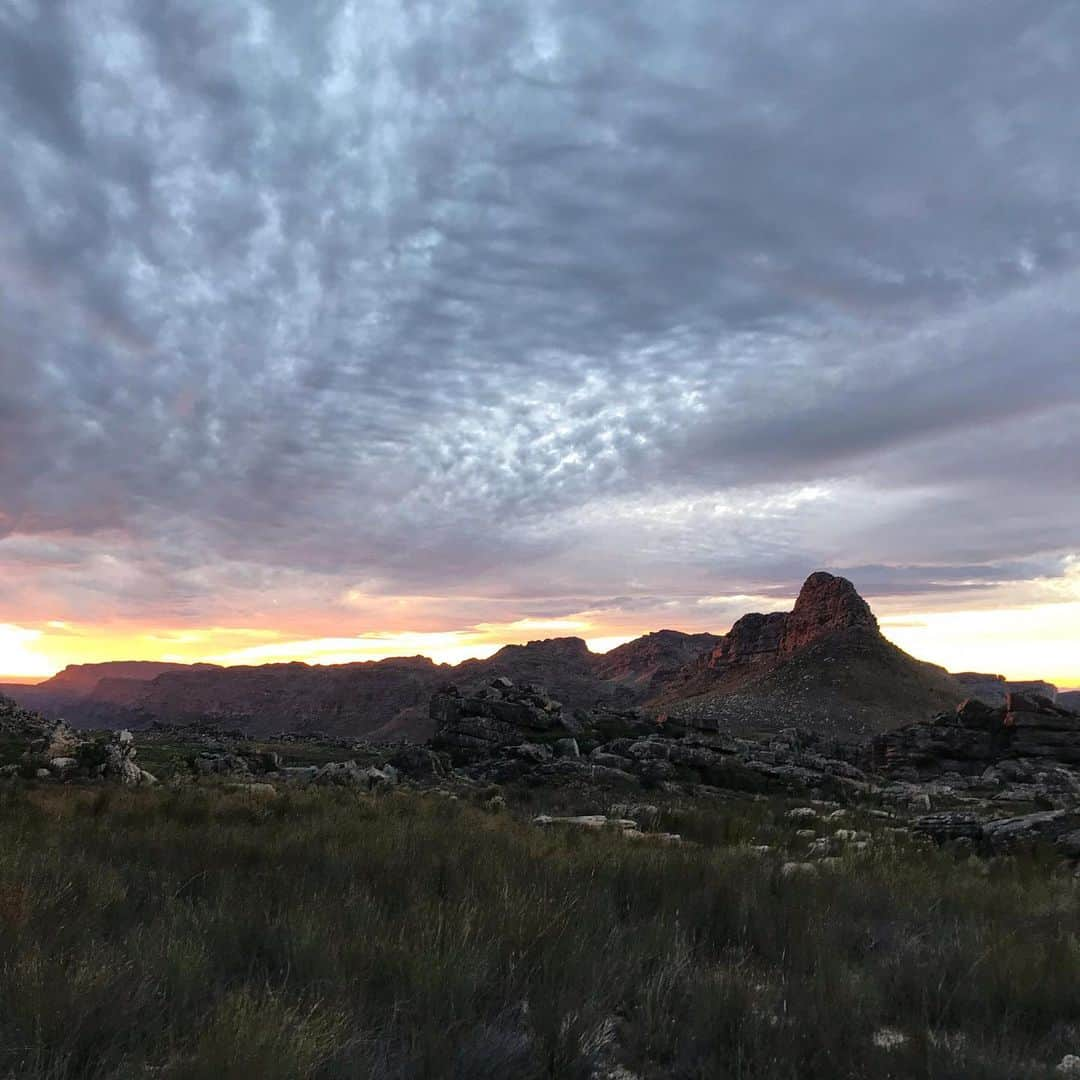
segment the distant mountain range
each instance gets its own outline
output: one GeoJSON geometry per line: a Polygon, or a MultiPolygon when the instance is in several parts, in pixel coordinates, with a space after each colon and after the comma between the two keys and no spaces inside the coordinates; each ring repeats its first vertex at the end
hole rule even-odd
{"type": "MultiPolygon", "coordinates": [[[[262,736],[287,731],[379,740],[427,737],[433,731],[427,708],[433,693],[450,682],[467,689],[503,675],[518,683],[540,683],[569,709],[638,707],[696,729],[759,732],[798,725],[842,738],[861,738],[933,715],[972,695],[996,703],[1010,686],[999,676],[968,673],[952,677],[942,668],[916,660],[882,637],[871,609],[848,580],[819,571],[807,578],[792,612],[744,615],[726,635],[689,634],[667,629],[650,633],[603,654],[594,654],[580,638],[557,638],[504,647],[489,658],[442,666],[422,656],[329,666],[294,663],[239,667],[138,662],[74,665],[38,685],[0,684],[0,691],[24,706],[82,727],[145,727],[157,722],[177,724],[208,722],[262,736]]],[[[1050,684],[1039,684],[1042,692],[1054,693],[1050,684]]]]}

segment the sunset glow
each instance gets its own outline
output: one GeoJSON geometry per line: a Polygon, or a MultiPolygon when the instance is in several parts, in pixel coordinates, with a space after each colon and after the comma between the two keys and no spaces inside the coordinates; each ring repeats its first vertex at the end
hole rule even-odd
{"type": "MultiPolygon", "coordinates": [[[[420,632],[398,631],[341,636],[303,637],[283,631],[220,627],[177,630],[63,625],[28,628],[15,625],[0,626],[0,679],[41,680],[70,664],[122,659],[215,663],[227,666],[301,661],[310,664],[340,664],[422,654],[447,665],[489,656],[506,644],[519,644],[542,637],[580,636],[594,652],[604,652],[660,625],[615,625],[584,615],[555,620],[525,619],[506,624],[488,623],[458,630],[420,632]]],[[[1080,686],[1080,656],[1077,649],[1080,602],[970,611],[891,612],[880,620],[884,634],[911,654],[957,671],[978,670],[1018,679],[1044,678],[1063,687],[1080,686]]],[[[723,633],[729,626],[695,621],[672,628],[723,633]]],[[[742,597],[748,611],[755,607],[752,598],[742,597]]]]}

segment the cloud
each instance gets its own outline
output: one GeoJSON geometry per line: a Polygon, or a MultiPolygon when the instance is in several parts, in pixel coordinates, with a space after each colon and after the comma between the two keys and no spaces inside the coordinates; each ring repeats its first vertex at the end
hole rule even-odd
{"type": "Polygon", "coordinates": [[[0,16],[0,418],[0,619],[121,618],[248,625],[288,618],[314,639],[373,629],[449,632],[456,627],[604,611],[609,620],[698,618],[698,599],[726,595],[782,596],[815,565],[858,571],[884,598],[934,594],[949,602],[1059,574],[1079,535],[1080,367],[1076,362],[1080,158],[1076,5],[1061,2],[920,4],[869,11],[832,1],[656,5],[533,0],[516,6],[372,2],[274,3],[42,4],[21,0],[0,16]]]}

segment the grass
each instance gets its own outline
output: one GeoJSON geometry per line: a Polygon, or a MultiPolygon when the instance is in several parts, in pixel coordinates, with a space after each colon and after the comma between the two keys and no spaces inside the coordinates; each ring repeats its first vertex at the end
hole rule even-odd
{"type": "MultiPolygon", "coordinates": [[[[172,734],[166,736],[140,732],[138,744],[138,763],[160,779],[167,779],[178,773],[188,773],[188,759],[208,750],[207,742],[199,739],[188,739],[172,734]]],[[[219,744],[230,753],[246,750],[254,752],[271,751],[279,753],[283,766],[320,765],[350,757],[364,757],[363,753],[344,749],[340,745],[301,741],[295,742],[279,742],[272,740],[250,740],[239,741],[226,737],[219,744]]],[[[373,760],[379,756],[377,752],[369,754],[373,760]]],[[[4,750],[0,744],[0,756],[4,750]]]]}
{"type": "Polygon", "coordinates": [[[67,1078],[462,1078],[598,1078],[621,1066],[640,1077],[710,1078],[1051,1077],[1054,1063],[1080,1047],[1080,918],[1075,880],[1041,856],[985,863],[877,837],[868,855],[844,859],[813,876],[784,877],[780,863],[800,850],[781,802],[760,801],[665,812],[664,828],[676,823],[699,844],[674,848],[612,836],[538,829],[508,814],[433,795],[399,794],[375,800],[335,791],[290,793],[266,802],[212,788],[128,792],[42,786],[0,793],[0,1077],[67,1078]],[[878,1046],[885,1028],[903,1036],[898,1046],[878,1046]]]}

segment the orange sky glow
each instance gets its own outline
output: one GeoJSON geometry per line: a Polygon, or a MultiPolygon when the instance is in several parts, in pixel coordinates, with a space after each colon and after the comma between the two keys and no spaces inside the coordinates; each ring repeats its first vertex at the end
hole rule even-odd
{"type": "MultiPolygon", "coordinates": [[[[59,621],[36,625],[0,624],[0,681],[35,681],[47,678],[68,664],[124,659],[190,662],[205,661],[226,665],[275,663],[297,660],[314,664],[335,664],[421,654],[452,665],[470,657],[487,657],[503,645],[547,637],[576,636],[584,638],[594,652],[604,652],[661,624],[641,626],[589,612],[563,618],[518,620],[502,623],[483,623],[459,629],[413,631],[400,629],[341,636],[299,629],[212,626],[180,629],[123,624],[100,626],[59,621]]],[[[954,671],[975,670],[998,673],[1017,679],[1044,678],[1063,687],[1080,686],[1080,599],[1059,602],[972,610],[901,611],[895,603],[875,604],[885,636],[915,656],[938,663],[954,671]]],[[[724,632],[728,626],[703,625],[699,615],[691,624],[675,619],[665,624],[692,631],[724,632]]],[[[754,607],[777,610],[790,604],[766,600],[755,605],[748,596],[746,610],[754,607]]]]}

